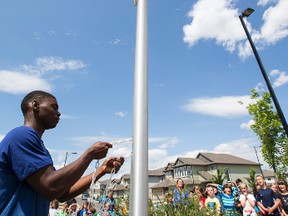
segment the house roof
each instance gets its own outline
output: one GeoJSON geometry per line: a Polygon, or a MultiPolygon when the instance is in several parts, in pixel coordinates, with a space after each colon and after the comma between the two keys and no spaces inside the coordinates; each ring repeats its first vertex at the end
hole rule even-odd
{"type": "Polygon", "coordinates": [[[157,184],[152,186],[151,188],[155,188],[153,189],[160,188],[167,188],[171,186],[174,186],[176,184],[176,180],[174,179],[166,179],[157,184]]]}
{"type": "Polygon", "coordinates": [[[116,185],[113,187],[113,191],[119,191],[128,190],[128,187],[123,185],[116,185]]]}
{"type": "Polygon", "coordinates": [[[185,165],[206,165],[206,163],[196,158],[189,158],[179,157],[176,159],[176,163],[175,161],[174,167],[177,167],[185,165]]]}
{"type": "MultiPolygon", "coordinates": [[[[166,179],[162,181],[158,184],[152,186],[151,188],[153,189],[162,188],[166,188],[174,186],[176,186],[176,183],[177,179],[172,179],[168,178],[170,179],[166,179]]],[[[182,181],[183,179],[185,185],[198,185],[202,183],[203,182],[207,182],[206,180],[202,181],[198,180],[194,180],[191,178],[182,178],[182,181]]]]}
{"type": "Polygon", "coordinates": [[[209,173],[205,171],[198,171],[197,173],[206,180],[210,180],[212,177],[213,176],[209,173]]]}
{"type": "Polygon", "coordinates": [[[173,170],[174,164],[174,162],[169,162],[164,169],[165,173],[167,171],[169,171],[173,170]]]}
{"type": "Polygon", "coordinates": [[[163,172],[165,168],[160,168],[158,169],[152,170],[148,170],[148,176],[163,176],[164,174],[164,172],[163,172]]]}
{"type": "Polygon", "coordinates": [[[120,180],[125,179],[130,179],[130,174],[125,174],[121,176],[120,180]]]}
{"type": "Polygon", "coordinates": [[[273,171],[269,170],[262,170],[263,172],[264,177],[275,177],[276,175],[273,171]]]}
{"type": "Polygon", "coordinates": [[[206,153],[200,152],[197,156],[196,158],[200,159],[208,165],[209,164],[231,164],[248,165],[259,165],[258,163],[245,159],[229,154],[219,153],[206,153]]]}

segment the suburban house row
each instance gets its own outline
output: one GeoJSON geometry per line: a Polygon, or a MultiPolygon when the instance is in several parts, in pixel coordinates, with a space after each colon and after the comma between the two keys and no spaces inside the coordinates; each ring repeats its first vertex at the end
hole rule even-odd
{"type": "MultiPolygon", "coordinates": [[[[148,171],[149,197],[154,201],[156,201],[163,198],[166,193],[174,190],[177,178],[182,178],[186,186],[186,189],[190,191],[194,186],[198,185],[204,188],[207,183],[210,183],[213,175],[217,175],[217,169],[224,171],[225,181],[223,182],[234,182],[239,178],[246,183],[249,178],[250,169],[254,169],[257,175],[263,172],[266,183],[271,183],[275,181],[275,176],[272,171],[264,170],[261,171],[261,164],[252,161],[228,154],[219,153],[205,153],[201,152],[194,158],[187,158],[181,157],[177,158],[175,162],[168,163],[165,167],[148,171]]],[[[109,184],[110,187],[114,192],[115,197],[124,197],[129,194],[130,184],[130,174],[123,174],[120,179],[113,179],[109,184]]],[[[93,194],[100,196],[107,188],[108,180],[98,182],[93,189],[93,194]]]]}

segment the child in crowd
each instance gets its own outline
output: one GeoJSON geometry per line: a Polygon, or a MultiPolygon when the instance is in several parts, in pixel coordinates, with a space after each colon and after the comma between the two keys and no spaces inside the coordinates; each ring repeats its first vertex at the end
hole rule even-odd
{"type": "Polygon", "coordinates": [[[94,206],[90,203],[89,202],[88,207],[87,211],[82,215],[85,216],[97,216],[98,215],[94,206]]]}
{"type": "Polygon", "coordinates": [[[234,200],[236,195],[238,194],[238,188],[236,187],[231,187],[230,184],[225,184],[224,186],[220,185],[217,186],[219,193],[220,193],[223,205],[225,214],[227,216],[238,215],[237,212],[234,200]]]}
{"type": "Polygon", "coordinates": [[[58,199],[57,201],[56,199],[52,201],[51,204],[51,208],[49,210],[49,216],[57,216],[58,214],[59,208],[58,210],[59,204],[58,199]]]}
{"type": "Polygon", "coordinates": [[[220,211],[221,205],[219,201],[215,196],[214,191],[212,186],[208,186],[206,187],[207,197],[205,201],[205,207],[211,210],[212,215],[216,215],[215,214],[218,216],[220,215],[220,211]]]}
{"type": "Polygon", "coordinates": [[[69,213],[68,209],[69,205],[66,203],[65,202],[62,206],[62,209],[58,212],[58,216],[65,216],[69,215],[69,213]]]}
{"type": "Polygon", "coordinates": [[[253,195],[248,192],[247,185],[245,183],[241,183],[239,187],[241,192],[240,197],[240,201],[241,205],[243,208],[243,216],[257,216],[255,208],[256,203],[256,199],[255,199],[254,195],[253,195]]]}
{"type": "Polygon", "coordinates": [[[279,196],[281,200],[281,215],[286,216],[288,215],[288,198],[287,183],[283,180],[279,179],[278,182],[279,196]]]}
{"type": "Polygon", "coordinates": [[[257,192],[257,196],[256,198],[258,206],[263,214],[268,214],[276,216],[280,216],[280,212],[279,212],[278,208],[281,203],[281,200],[272,189],[266,186],[263,176],[259,175],[257,175],[256,178],[256,182],[260,187],[260,188],[257,192]]]}

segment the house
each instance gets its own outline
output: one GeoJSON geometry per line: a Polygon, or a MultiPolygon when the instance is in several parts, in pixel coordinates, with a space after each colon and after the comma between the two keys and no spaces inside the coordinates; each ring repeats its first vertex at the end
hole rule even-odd
{"type": "MultiPolygon", "coordinates": [[[[201,152],[194,158],[178,157],[175,162],[168,163],[165,167],[148,171],[148,176],[149,196],[153,201],[162,200],[165,194],[174,190],[177,178],[182,178],[186,186],[186,190],[192,190],[195,185],[198,185],[203,188],[210,182],[212,177],[217,174],[217,170],[223,170],[225,175],[225,182],[235,182],[238,178],[247,183],[247,179],[249,179],[249,174],[251,169],[255,169],[256,175],[261,173],[260,164],[255,162],[238,157],[233,155],[220,153],[207,153],[201,152]]],[[[102,194],[108,188],[113,190],[116,197],[124,197],[128,195],[130,191],[130,174],[123,174],[120,179],[114,179],[110,182],[104,181],[99,181],[97,187],[95,187],[95,193],[102,194]]]]}
{"type": "Polygon", "coordinates": [[[217,174],[217,169],[223,170],[225,174],[225,182],[235,182],[236,179],[240,178],[244,183],[249,175],[250,169],[254,169],[256,172],[256,174],[260,174],[260,164],[252,161],[228,154],[208,153],[200,153],[194,158],[188,158],[180,157],[176,159],[175,163],[168,163],[164,170],[165,175],[165,179],[152,187],[152,200],[163,199],[165,194],[174,190],[176,184],[176,180],[179,178],[183,179],[186,186],[186,190],[192,190],[193,186],[198,185],[201,187],[205,187],[205,185],[211,181],[212,176],[217,174]]]}

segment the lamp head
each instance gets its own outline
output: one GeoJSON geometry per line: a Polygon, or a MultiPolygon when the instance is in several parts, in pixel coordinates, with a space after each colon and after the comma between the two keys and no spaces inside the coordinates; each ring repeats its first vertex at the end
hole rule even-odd
{"type": "Polygon", "coordinates": [[[245,9],[242,13],[242,17],[249,17],[254,11],[254,9],[250,8],[245,9]]]}

